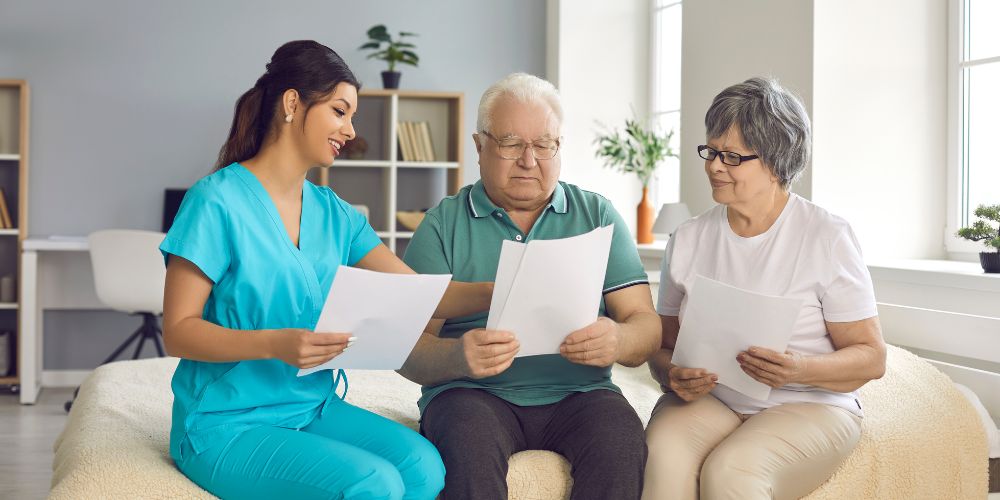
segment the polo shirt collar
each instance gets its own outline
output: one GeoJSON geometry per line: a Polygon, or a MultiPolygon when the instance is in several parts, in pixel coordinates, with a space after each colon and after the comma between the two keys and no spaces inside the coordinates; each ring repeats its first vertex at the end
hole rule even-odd
{"type": "MultiPolygon", "coordinates": [[[[478,180],[469,192],[469,202],[474,218],[480,218],[487,217],[502,209],[498,207],[491,201],[486,193],[482,180],[478,180]]],[[[552,209],[555,213],[565,214],[568,210],[568,203],[564,188],[561,182],[557,182],[556,186],[551,199],[547,207],[552,209]]]]}

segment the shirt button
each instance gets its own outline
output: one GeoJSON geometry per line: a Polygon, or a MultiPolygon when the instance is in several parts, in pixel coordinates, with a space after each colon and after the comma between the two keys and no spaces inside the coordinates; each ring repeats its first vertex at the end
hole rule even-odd
{"type": "Polygon", "coordinates": [[[495,214],[497,218],[501,218],[503,217],[502,213],[498,212],[495,213],[495,214]]]}
{"type": "Polygon", "coordinates": [[[516,241],[520,241],[522,240],[522,236],[520,235],[516,235],[515,238],[516,241]]]}

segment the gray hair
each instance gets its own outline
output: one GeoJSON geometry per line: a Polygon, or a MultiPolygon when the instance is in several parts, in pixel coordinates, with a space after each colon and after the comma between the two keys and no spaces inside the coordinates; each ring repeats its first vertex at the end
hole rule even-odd
{"type": "Polygon", "coordinates": [[[715,97],[705,117],[708,138],[721,138],[734,125],[738,127],[745,145],[756,154],[778,179],[782,188],[787,189],[800,176],[809,161],[811,153],[811,129],[810,120],[800,99],[779,84],[775,79],[755,77],[727,88],[715,97]]]}
{"type": "Polygon", "coordinates": [[[523,73],[513,73],[492,85],[484,92],[479,103],[477,121],[477,132],[490,131],[492,124],[492,111],[497,101],[503,97],[510,97],[521,102],[547,104],[552,111],[561,126],[563,119],[563,114],[560,96],[554,85],[547,81],[536,76],[523,73]]]}

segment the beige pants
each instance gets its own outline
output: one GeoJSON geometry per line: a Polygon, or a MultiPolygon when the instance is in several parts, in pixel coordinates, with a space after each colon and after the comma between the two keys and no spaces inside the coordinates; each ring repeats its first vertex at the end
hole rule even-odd
{"type": "Polygon", "coordinates": [[[688,404],[673,393],[666,393],[658,402],[646,432],[649,453],[645,472],[643,500],[691,499],[710,499],[795,499],[808,494],[828,479],[857,444],[861,433],[860,418],[844,409],[822,404],[783,404],[746,417],[736,413],[710,394],[688,404]]]}

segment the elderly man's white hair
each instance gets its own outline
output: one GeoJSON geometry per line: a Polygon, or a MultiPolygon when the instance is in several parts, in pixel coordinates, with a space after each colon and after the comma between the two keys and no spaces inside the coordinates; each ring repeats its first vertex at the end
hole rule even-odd
{"type": "Polygon", "coordinates": [[[492,134],[492,109],[501,98],[509,97],[522,102],[547,104],[552,111],[561,126],[563,119],[563,113],[559,94],[554,85],[547,81],[536,76],[524,73],[513,73],[490,86],[482,95],[478,109],[477,126],[477,132],[490,131],[492,134]]]}

